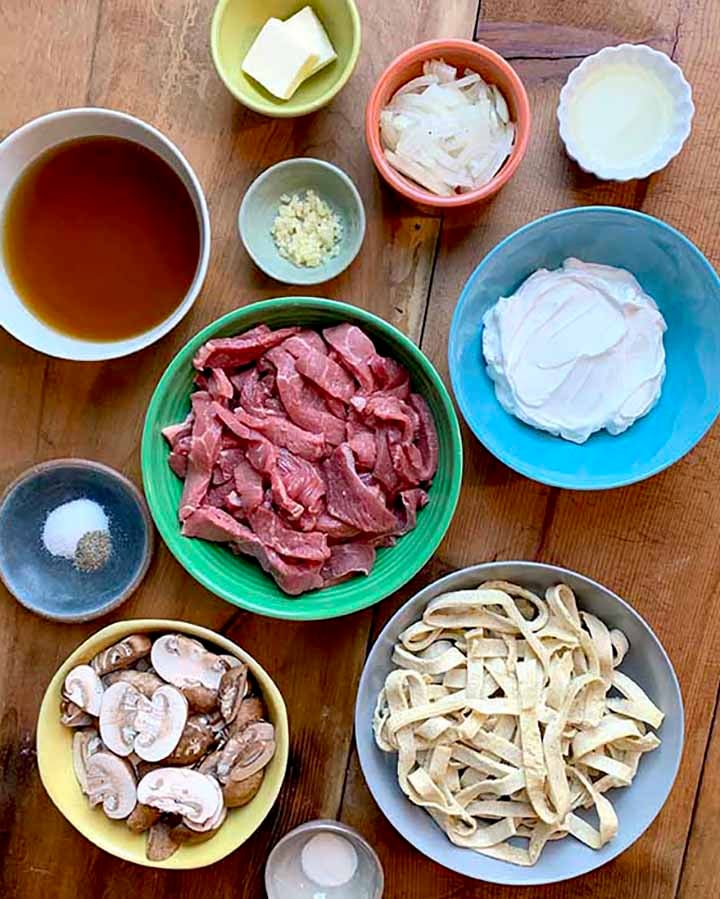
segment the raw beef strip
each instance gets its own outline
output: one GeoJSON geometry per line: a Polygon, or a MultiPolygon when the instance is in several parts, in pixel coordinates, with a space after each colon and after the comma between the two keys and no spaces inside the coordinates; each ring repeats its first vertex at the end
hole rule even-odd
{"type": "Polygon", "coordinates": [[[400,480],[408,486],[415,486],[423,480],[421,475],[424,470],[424,463],[418,447],[412,444],[395,443],[390,446],[390,450],[393,466],[400,480]]]}
{"type": "Polygon", "coordinates": [[[277,462],[278,470],[287,490],[287,494],[303,506],[308,513],[315,516],[323,507],[323,500],[326,490],[325,484],[316,466],[312,463],[293,455],[283,448],[278,451],[277,462]]]}
{"type": "Polygon", "coordinates": [[[374,345],[368,336],[359,327],[346,323],[334,327],[324,329],[323,334],[326,340],[337,353],[345,367],[353,374],[360,384],[364,393],[371,393],[375,388],[375,381],[370,366],[370,361],[377,355],[374,345]]]}
{"type": "Polygon", "coordinates": [[[438,439],[434,420],[426,400],[418,394],[411,394],[410,403],[417,413],[419,418],[419,425],[417,439],[417,444],[423,463],[422,469],[418,472],[419,480],[428,481],[432,479],[437,471],[438,461],[438,439]]]}
{"type": "Polygon", "coordinates": [[[308,352],[296,358],[296,368],[299,373],[322,389],[328,395],[344,402],[348,403],[356,391],[354,380],[346,370],[327,356],[310,349],[308,352]]]}
{"type": "Polygon", "coordinates": [[[428,494],[423,490],[419,488],[414,488],[400,493],[400,497],[402,509],[398,515],[398,526],[396,532],[396,536],[402,536],[415,528],[416,522],[417,512],[427,504],[429,500],[428,494]]]}
{"type": "Polygon", "coordinates": [[[165,437],[173,450],[175,450],[177,442],[182,439],[188,437],[192,434],[192,428],[194,420],[194,414],[191,410],[183,422],[165,427],[162,431],[163,436],[165,437]]]}
{"type": "Polygon", "coordinates": [[[233,480],[237,497],[234,504],[242,509],[247,514],[255,510],[263,501],[264,496],[262,475],[244,458],[236,464],[233,474],[233,480]]]}
{"type": "Polygon", "coordinates": [[[284,556],[309,561],[323,561],[329,558],[330,551],[327,545],[327,539],[324,534],[317,532],[304,533],[288,527],[284,524],[278,515],[267,506],[263,504],[248,515],[249,522],[254,532],[264,544],[284,556]]]}
{"type": "Polygon", "coordinates": [[[215,470],[213,476],[213,483],[218,484],[229,482],[233,477],[235,468],[245,457],[245,451],[239,448],[233,448],[231,449],[222,449],[219,454],[215,470]]]}
{"type": "Polygon", "coordinates": [[[327,354],[328,349],[320,334],[308,329],[303,329],[297,334],[285,340],[280,346],[281,349],[290,353],[296,359],[310,351],[327,354]]]}
{"type": "Polygon", "coordinates": [[[416,411],[412,407],[395,396],[375,393],[368,398],[360,396],[353,397],[352,405],[366,422],[372,421],[393,423],[399,425],[402,431],[401,441],[408,443],[412,441],[419,426],[419,417],[416,411]]]}
{"type": "Polygon", "coordinates": [[[208,391],[213,399],[218,401],[231,400],[234,395],[234,388],[225,372],[220,368],[212,368],[208,380],[208,391]]]}
{"type": "Polygon", "coordinates": [[[278,348],[269,352],[267,357],[277,369],[277,386],[281,401],[289,418],[298,426],[308,431],[321,434],[327,443],[334,446],[344,442],[346,435],[345,423],[329,413],[323,399],[312,386],[304,382],[296,367],[296,360],[288,353],[278,348]]]}
{"type": "Polygon", "coordinates": [[[234,490],[234,485],[232,481],[219,485],[211,486],[208,490],[203,505],[222,509],[226,508],[228,497],[234,490]]]}
{"type": "MultiPolygon", "coordinates": [[[[243,429],[246,434],[260,434],[278,447],[283,447],[310,461],[317,461],[325,455],[325,441],[321,435],[308,432],[283,417],[273,416],[263,419],[250,415],[239,407],[234,412],[223,416],[219,410],[217,413],[223,422],[238,436],[243,438],[243,429]]],[[[245,439],[255,439],[246,435],[245,439]]]]}
{"type": "Polygon", "coordinates": [[[329,540],[345,540],[359,535],[361,531],[349,524],[333,516],[326,512],[318,515],[316,522],[316,530],[325,533],[329,540]]]}
{"type": "Polygon", "coordinates": [[[376,441],[375,432],[362,422],[354,409],[350,414],[346,426],[349,445],[355,456],[358,468],[365,470],[372,470],[375,464],[376,454],[376,441]]]}
{"type": "Polygon", "coordinates": [[[352,575],[360,573],[367,575],[372,571],[376,556],[375,548],[366,543],[359,542],[336,545],[331,548],[331,555],[321,570],[321,575],[326,587],[340,583],[352,575]]]}
{"type": "Polygon", "coordinates": [[[197,370],[208,368],[239,368],[259,359],[267,350],[281,343],[301,329],[294,327],[272,331],[265,325],[261,325],[237,337],[209,340],[196,354],[192,363],[197,370]]]}
{"type": "Polygon", "coordinates": [[[179,517],[182,522],[196,509],[200,506],[206,494],[219,453],[222,433],[222,426],[214,414],[213,408],[217,406],[206,392],[196,392],[191,399],[195,419],[193,425],[192,442],[188,458],[188,467],[179,509],[179,517]]]}
{"type": "Polygon", "coordinates": [[[277,394],[274,374],[268,374],[261,378],[257,368],[252,368],[230,378],[239,394],[239,404],[250,414],[260,417],[265,417],[269,415],[283,414],[284,410],[277,394]]]}
{"type": "Polygon", "coordinates": [[[374,490],[364,485],[357,473],[352,452],[346,444],[338,447],[323,464],[323,472],[327,489],[327,508],[330,514],[352,525],[365,533],[385,533],[392,530],[396,523],[395,518],[386,505],[374,490]]]}
{"type": "Polygon", "coordinates": [[[292,563],[264,545],[260,539],[248,528],[241,524],[228,513],[216,508],[204,507],[194,512],[185,522],[183,528],[183,535],[222,543],[229,542],[235,551],[253,556],[265,571],[271,575],[286,593],[294,595],[322,587],[323,583],[320,573],[323,563],[292,563]]]}
{"type": "Polygon", "coordinates": [[[383,423],[376,431],[376,454],[373,469],[373,475],[383,486],[387,493],[393,496],[397,493],[401,485],[401,480],[395,468],[393,461],[393,446],[398,444],[400,437],[400,432],[397,428],[383,423]]]}
{"type": "Polygon", "coordinates": [[[377,355],[370,360],[370,367],[375,377],[378,389],[385,395],[393,395],[406,401],[410,394],[410,377],[406,369],[398,362],[390,358],[377,355]]]}

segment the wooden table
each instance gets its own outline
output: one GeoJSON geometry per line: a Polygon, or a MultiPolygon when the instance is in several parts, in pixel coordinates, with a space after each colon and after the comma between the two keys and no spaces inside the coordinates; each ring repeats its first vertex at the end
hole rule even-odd
{"type": "MultiPolygon", "coordinates": [[[[361,0],[365,40],[360,65],[348,87],[329,108],[305,120],[272,122],[238,106],[216,77],[207,51],[212,0],[3,0],[0,12],[0,134],[41,113],[65,106],[100,105],[129,111],[160,127],[185,151],[207,190],[215,235],[208,283],[192,314],[162,343],[130,358],[102,364],[75,364],[47,359],[0,333],[0,481],[4,484],[33,462],[69,454],[98,459],[140,481],[138,442],[145,408],[159,375],[179,347],[199,328],[234,307],[287,292],[253,268],[237,239],[235,217],[245,189],[263,168],[286,157],[312,154],[340,164],[355,178],[367,205],[369,228],[362,256],[347,274],[314,292],[356,303],[384,316],[414,337],[445,375],[447,330],[459,290],[476,263],[500,238],[537,216],[564,207],[603,202],[645,210],[682,229],[719,265],[720,2],[710,0],[482,0],[414,0],[361,0]],[[515,178],[496,200],[463,221],[422,216],[381,187],[364,148],[362,107],[378,73],[401,49],[433,36],[475,36],[514,62],[530,93],[534,121],[530,152],[515,178]],[[569,71],[587,54],[624,40],[649,43],[680,62],[693,85],[698,112],[690,143],[665,172],[641,182],[605,185],[581,173],[564,157],[554,121],[559,91],[569,71]]],[[[702,899],[716,895],[720,868],[720,724],[714,720],[720,668],[720,510],[714,489],[720,469],[720,432],[716,427],[693,453],[664,474],[625,490],[583,494],[546,488],[517,476],[493,459],[467,432],[465,485],[454,525],[434,559],[401,594],[350,618],[315,624],[275,622],[237,610],[200,588],[160,546],[144,587],[113,618],[154,615],[187,619],[220,630],[243,645],[273,673],[288,702],[292,732],[291,760],[282,796],[266,822],[244,848],[213,868],[193,873],[161,873],[119,862],[84,840],[50,804],[39,781],[34,752],[35,717],[45,685],[61,660],[98,625],[61,626],[36,618],[4,595],[0,604],[0,843],[2,896],[29,899],[89,897],[261,897],[263,866],[270,848],[289,828],[314,817],[340,818],[359,828],[376,846],[385,867],[388,899],[505,898],[511,891],[463,879],[424,859],[395,833],[371,800],[358,767],[352,740],[352,702],[370,639],[405,598],[441,574],[481,560],[523,558],[559,563],[591,575],[629,599],[655,629],[674,660],[687,706],[687,744],[679,779],[664,811],[640,842],[616,860],[588,877],[531,892],[534,897],[702,899]]]]}

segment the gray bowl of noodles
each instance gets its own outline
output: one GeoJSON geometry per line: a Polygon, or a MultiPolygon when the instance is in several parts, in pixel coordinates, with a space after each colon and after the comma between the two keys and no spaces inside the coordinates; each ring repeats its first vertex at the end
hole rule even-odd
{"type": "Polygon", "coordinates": [[[670,660],[651,628],[626,602],[593,580],[556,566],[527,562],[493,562],[464,569],[438,580],[409,600],[389,621],[370,652],[360,681],[355,714],[356,739],[362,771],[375,800],[392,825],[424,855],[455,872],[484,881],[516,886],[548,884],[582,875],[608,862],[633,844],[659,814],[675,781],[683,749],[684,713],[680,688],[670,660]]]}

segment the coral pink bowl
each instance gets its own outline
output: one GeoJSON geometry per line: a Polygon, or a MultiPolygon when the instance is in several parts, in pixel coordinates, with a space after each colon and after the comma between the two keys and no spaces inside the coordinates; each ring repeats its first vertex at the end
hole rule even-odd
{"type": "Polygon", "coordinates": [[[526,90],[515,70],[497,53],[485,46],[466,39],[438,39],[419,44],[409,49],[396,58],[381,75],[370,97],[366,112],[366,139],[371,156],[379,172],[386,182],[406,198],[419,205],[436,209],[453,209],[471,206],[496,194],[513,176],[524,156],[528,145],[531,122],[530,106],[526,90]],[[440,197],[426,190],[393,169],[385,159],[381,142],[379,125],[380,113],[400,87],[421,74],[424,61],[440,58],[461,69],[468,68],[479,73],[487,82],[496,84],[504,95],[517,130],[516,137],[510,156],[495,177],[477,190],[450,197],[440,197]]]}

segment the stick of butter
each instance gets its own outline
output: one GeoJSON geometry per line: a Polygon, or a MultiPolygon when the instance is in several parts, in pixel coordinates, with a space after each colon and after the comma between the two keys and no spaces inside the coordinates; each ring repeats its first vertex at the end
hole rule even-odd
{"type": "Polygon", "coordinates": [[[311,6],[306,6],[283,23],[287,32],[301,44],[311,49],[318,57],[318,61],[307,77],[314,74],[337,59],[337,54],[322,23],[311,6]]]}
{"type": "Polygon", "coordinates": [[[285,23],[276,18],[270,18],[261,30],[243,61],[242,71],[251,77],[277,98],[287,100],[291,98],[301,83],[314,71],[319,59],[316,52],[296,39],[288,30],[285,23]]]}

